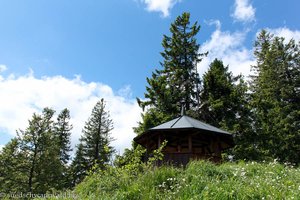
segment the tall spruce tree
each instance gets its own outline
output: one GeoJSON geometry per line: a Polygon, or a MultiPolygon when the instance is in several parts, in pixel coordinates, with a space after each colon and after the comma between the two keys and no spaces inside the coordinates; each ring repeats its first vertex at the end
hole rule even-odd
{"type": "MultiPolygon", "coordinates": [[[[200,45],[197,43],[196,36],[200,29],[200,27],[197,22],[190,24],[190,13],[183,13],[182,15],[178,16],[174,22],[172,23],[170,28],[171,36],[164,35],[162,43],[164,50],[161,54],[164,60],[160,63],[163,69],[158,69],[153,72],[151,78],[147,78],[148,86],[146,88],[147,92],[145,94],[145,101],[138,100],[139,105],[143,108],[148,106],[152,108],[150,113],[145,113],[143,117],[144,121],[138,126],[148,128],[147,124],[156,125],[163,122],[162,121],[154,122],[152,118],[153,114],[161,116],[164,115],[163,117],[158,117],[167,120],[180,114],[180,108],[182,103],[184,103],[186,110],[195,109],[199,103],[198,101],[200,81],[197,71],[197,65],[205,54],[198,53],[200,45]],[[148,122],[144,120],[151,120],[148,122]]],[[[143,132],[144,130],[137,128],[138,132],[143,132]]]]}
{"type": "Polygon", "coordinates": [[[61,162],[66,165],[69,162],[70,158],[70,152],[72,151],[71,146],[70,138],[71,136],[71,131],[73,127],[70,123],[70,112],[66,107],[64,110],[63,109],[59,115],[58,114],[57,120],[54,127],[54,132],[56,136],[57,137],[60,157],[61,162]]]}
{"type": "Polygon", "coordinates": [[[227,65],[226,68],[221,60],[215,59],[210,65],[208,70],[203,76],[203,86],[200,97],[201,101],[200,118],[210,124],[219,127],[221,127],[227,130],[232,131],[234,130],[234,126],[237,122],[241,114],[239,113],[245,105],[246,99],[245,101],[246,96],[247,86],[243,80],[241,76],[233,76],[231,72],[229,72],[227,65]]]}
{"type": "Polygon", "coordinates": [[[199,49],[200,45],[197,43],[196,36],[200,29],[200,27],[196,22],[191,25],[190,22],[190,13],[183,13],[182,15],[177,17],[174,23],[172,23],[170,28],[171,36],[164,35],[162,43],[164,50],[161,54],[164,60],[161,63],[162,69],[156,71],[152,73],[152,78],[147,78],[148,85],[146,88],[147,92],[145,95],[146,101],[140,103],[141,106],[145,106],[149,105],[157,108],[161,111],[173,115],[177,115],[180,109],[181,102],[185,102],[186,109],[188,110],[197,105],[197,96],[199,91],[197,87],[199,86],[199,76],[197,72],[197,63],[199,63],[204,55],[199,53],[199,49]]]}
{"type": "Polygon", "coordinates": [[[57,118],[57,120],[54,124],[54,131],[57,149],[57,153],[59,157],[60,161],[60,165],[57,169],[56,177],[57,183],[57,187],[61,189],[68,188],[71,184],[71,178],[69,172],[70,168],[69,164],[70,158],[70,154],[72,150],[71,147],[71,134],[72,126],[70,123],[70,112],[66,107],[65,109],[61,111],[57,118]]]}
{"type": "Polygon", "coordinates": [[[77,174],[82,177],[75,177],[77,183],[77,179],[82,180],[83,177],[95,164],[102,169],[104,169],[106,164],[108,164],[111,159],[112,154],[114,150],[110,143],[112,141],[111,132],[113,128],[113,123],[108,112],[105,109],[105,104],[104,99],[99,100],[93,109],[90,117],[86,123],[83,129],[83,134],[80,139],[80,143],[77,150],[75,159],[74,160],[73,169],[77,170],[79,171],[73,171],[73,174],[77,174]]]}
{"type": "Polygon", "coordinates": [[[199,114],[200,114],[199,118],[207,123],[226,130],[234,134],[236,146],[231,153],[234,154],[236,159],[255,159],[256,153],[253,149],[252,141],[254,138],[254,134],[252,128],[252,116],[248,101],[249,101],[249,94],[247,93],[248,87],[241,76],[233,76],[231,72],[228,71],[228,66],[224,66],[223,62],[217,59],[215,59],[210,65],[208,71],[203,76],[203,87],[200,95],[201,103],[199,114]]]}
{"type": "Polygon", "coordinates": [[[284,38],[276,37],[263,30],[259,35],[256,41],[254,54],[258,62],[252,67],[255,73],[252,77],[252,83],[251,87],[252,95],[252,104],[254,112],[256,118],[255,123],[256,131],[258,135],[257,142],[257,147],[263,154],[267,158],[277,158],[283,162],[291,162],[299,164],[300,158],[299,150],[300,148],[300,98],[300,45],[293,40],[285,41],[284,38]]]}
{"type": "Polygon", "coordinates": [[[240,102],[239,103],[240,94],[236,93],[237,89],[235,84],[240,78],[240,76],[234,77],[231,72],[228,71],[228,66],[226,67],[224,66],[222,61],[215,59],[210,65],[208,70],[203,76],[203,89],[200,96],[201,102],[201,106],[200,115],[201,119],[212,125],[223,128],[229,130],[233,130],[233,126],[236,121],[237,108],[240,102]]]}

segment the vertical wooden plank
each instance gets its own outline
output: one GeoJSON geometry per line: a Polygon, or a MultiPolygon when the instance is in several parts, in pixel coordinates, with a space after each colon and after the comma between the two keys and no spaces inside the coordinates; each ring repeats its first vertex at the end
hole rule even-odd
{"type": "Polygon", "coordinates": [[[158,148],[160,148],[161,144],[161,135],[159,133],[158,138],[158,148]]]}
{"type": "Polygon", "coordinates": [[[209,147],[211,155],[214,151],[215,153],[214,142],[214,138],[212,137],[209,139],[210,143],[209,147]]]}
{"type": "Polygon", "coordinates": [[[216,155],[219,157],[221,157],[221,151],[220,142],[220,138],[221,137],[217,136],[215,148],[216,155]]]}
{"type": "Polygon", "coordinates": [[[192,137],[189,133],[188,138],[188,142],[189,152],[192,153],[192,137]]]}
{"type": "Polygon", "coordinates": [[[182,144],[178,143],[177,148],[177,152],[179,152],[180,154],[181,150],[181,145],[182,144]]]}
{"type": "Polygon", "coordinates": [[[149,151],[149,139],[147,139],[146,148],[146,156],[148,159],[149,151]]]}

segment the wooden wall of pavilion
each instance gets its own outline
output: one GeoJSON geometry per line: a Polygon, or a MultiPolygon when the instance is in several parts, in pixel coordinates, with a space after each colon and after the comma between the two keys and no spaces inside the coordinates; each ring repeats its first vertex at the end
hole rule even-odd
{"type": "Polygon", "coordinates": [[[186,165],[190,160],[199,159],[206,159],[210,160],[214,162],[221,162],[221,150],[230,147],[226,142],[226,138],[221,135],[211,133],[202,131],[201,133],[197,130],[193,131],[189,130],[186,131],[181,131],[171,133],[165,132],[159,132],[149,138],[147,142],[147,147],[148,151],[153,150],[159,148],[163,141],[167,140],[167,143],[163,150],[164,157],[163,161],[157,163],[159,164],[166,163],[177,165],[186,165]]]}

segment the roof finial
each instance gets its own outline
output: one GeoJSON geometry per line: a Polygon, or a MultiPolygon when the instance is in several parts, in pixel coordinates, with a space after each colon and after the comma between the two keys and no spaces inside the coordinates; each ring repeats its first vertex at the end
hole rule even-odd
{"type": "Polygon", "coordinates": [[[185,103],[183,100],[181,103],[181,116],[184,116],[186,114],[185,111],[185,103]]]}

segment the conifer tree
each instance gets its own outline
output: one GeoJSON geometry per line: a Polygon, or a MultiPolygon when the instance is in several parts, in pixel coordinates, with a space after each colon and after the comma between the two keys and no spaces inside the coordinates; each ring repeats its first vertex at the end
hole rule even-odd
{"type": "Polygon", "coordinates": [[[238,113],[241,107],[242,107],[243,99],[247,90],[247,87],[243,80],[240,76],[233,76],[231,72],[229,72],[227,65],[226,68],[221,60],[215,59],[210,65],[208,70],[203,76],[203,88],[200,96],[201,102],[200,118],[210,124],[217,127],[221,127],[227,130],[233,130],[239,116],[238,113]]]}
{"type": "MultiPolygon", "coordinates": [[[[113,123],[108,112],[105,110],[105,106],[104,99],[99,100],[93,109],[90,117],[86,123],[83,129],[83,134],[80,139],[80,143],[77,150],[75,158],[73,162],[73,169],[78,171],[73,171],[73,174],[80,176],[79,180],[81,180],[83,175],[85,175],[95,164],[102,169],[104,169],[106,164],[108,164],[111,159],[112,154],[114,150],[110,143],[112,141],[111,132],[113,128],[113,123]]],[[[77,176],[76,180],[79,178],[77,176]]]]}
{"type": "Polygon", "coordinates": [[[53,138],[51,138],[53,129],[52,124],[52,117],[54,113],[54,110],[48,108],[44,108],[42,116],[35,113],[33,115],[32,120],[29,120],[29,127],[25,130],[20,130],[18,133],[20,144],[20,151],[24,153],[27,156],[26,159],[28,163],[26,174],[27,180],[27,188],[26,188],[28,192],[34,192],[43,193],[50,189],[48,177],[50,169],[48,158],[53,163],[57,164],[55,157],[55,148],[51,148],[53,140],[53,138]],[[50,158],[50,154],[54,157],[50,158]]]}
{"type": "Polygon", "coordinates": [[[197,71],[197,65],[201,60],[204,55],[199,53],[199,49],[200,45],[197,43],[196,36],[200,29],[200,26],[195,22],[194,24],[190,24],[190,13],[184,13],[180,16],[178,16],[170,28],[171,36],[164,35],[162,43],[164,50],[161,54],[164,60],[161,63],[162,69],[156,71],[152,73],[152,77],[147,79],[149,86],[146,87],[147,92],[145,94],[146,101],[138,101],[141,107],[150,106],[157,108],[159,111],[164,113],[173,117],[179,114],[181,103],[184,102],[187,111],[198,105],[199,86],[200,80],[197,71]]]}
{"type": "Polygon", "coordinates": [[[138,99],[137,100],[139,104],[143,109],[146,107],[151,107],[142,116],[143,120],[135,130],[136,133],[139,134],[150,128],[173,118],[179,115],[182,104],[184,104],[186,110],[194,111],[198,109],[200,88],[200,79],[197,70],[197,65],[206,54],[199,53],[199,49],[200,45],[197,42],[196,36],[200,29],[200,27],[197,22],[190,24],[190,13],[184,13],[177,17],[170,27],[171,36],[164,35],[162,45],[164,49],[161,53],[164,61],[160,62],[162,68],[156,70],[152,74],[152,78],[147,78],[148,86],[146,86],[145,101],[138,99]]]}
{"type": "Polygon", "coordinates": [[[19,193],[23,192],[23,193],[27,192],[28,180],[25,174],[26,170],[28,167],[28,163],[26,157],[24,153],[20,151],[20,141],[16,138],[14,138],[4,146],[0,153],[0,193],[6,193],[4,194],[15,193],[19,193]]]}
{"type": "Polygon", "coordinates": [[[258,62],[252,67],[255,73],[252,77],[251,87],[252,95],[252,104],[255,116],[255,127],[258,135],[257,142],[257,148],[262,152],[264,157],[268,158],[276,158],[283,162],[292,162],[298,164],[300,160],[299,150],[300,148],[300,89],[300,44],[292,40],[286,42],[284,38],[276,37],[263,30],[259,35],[256,41],[254,53],[258,62]]]}
{"type": "Polygon", "coordinates": [[[57,186],[61,189],[68,188],[71,184],[70,176],[69,171],[70,152],[72,151],[71,146],[71,141],[70,141],[72,126],[70,123],[70,113],[68,109],[63,109],[59,115],[58,114],[57,120],[54,124],[54,133],[56,138],[57,153],[59,157],[60,161],[60,165],[57,169],[56,178],[57,182],[57,186]]]}
{"type": "Polygon", "coordinates": [[[70,158],[70,152],[72,151],[71,146],[70,137],[71,135],[72,125],[70,125],[70,111],[67,109],[65,109],[61,111],[61,112],[58,116],[57,121],[55,124],[54,128],[54,132],[56,136],[58,141],[58,145],[60,150],[59,155],[60,153],[60,159],[63,164],[67,164],[69,162],[70,158]]]}
{"type": "Polygon", "coordinates": [[[87,159],[85,158],[83,150],[83,145],[84,144],[80,143],[76,146],[76,151],[75,156],[71,164],[70,170],[71,172],[71,186],[73,187],[82,181],[83,179],[87,174],[87,168],[88,164],[89,164],[87,159]]]}
{"type": "Polygon", "coordinates": [[[248,87],[241,76],[233,76],[231,72],[228,71],[228,66],[224,66],[223,62],[217,59],[215,59],[210,65],[208,71],[203,76],[203,88],[200,96],[201,102],[200,114],[199,118],[204,121],[214,126],[219,127],[234,134],[235,142],[236,144],[234,149],[230,153],[235,155],[235,159],[255,159],[256,153],[253,149],[252,142],[254,138],[254,133],[252,129],[252,116],[248,101],[249,101],[249,94],[247,93],[248,87]]]}
{"type": "Polygon", "coordinates": [[[10,141],[4,148],[0,155],[1,159],[0,166],[0,171],[4,171],[2,175],[0,172],[1,185],[0,183],[0,190],[5,191],[28,192],[42,194],[55,190],[60,190],[66,188],[68,180],[66,176],[67,172],[67,165],[68,159],[65,155],[67,154],[70,136],[70,125],[68,125],[69,111],[65,110],[58,116],[58,122],[53,121],[54,110],[48,108],[44,108],[42,114],[34,113],[32,117],[29,121],[29,126],[24,130],[17,131],[18,136],[10,141]],[[64,124],[64,128],[62,128],[62,124],[64,124]],[[64,159],[61,158],[64,154],[64,159]],[[61,138],[62,134],[64,139],[61,138]],[[63,143],[67,145],[62,145],[63,143]],[[61,152],[67,153],[63,154],[61,152]]]}

